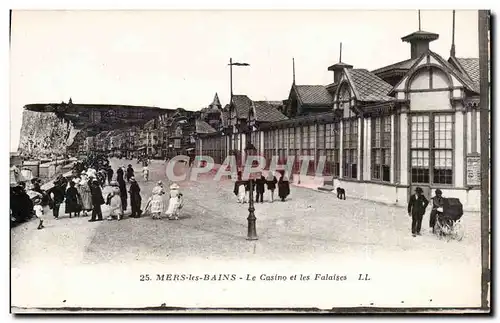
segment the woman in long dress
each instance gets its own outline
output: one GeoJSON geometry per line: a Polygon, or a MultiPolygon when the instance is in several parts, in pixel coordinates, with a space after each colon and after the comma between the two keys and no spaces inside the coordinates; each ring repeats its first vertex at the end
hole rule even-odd
{"type": "Polygon", "coordinates": [[[87,212],[91,212],[93,209],[92,198],[91,193],[90,182],[86,174],[82,174],[80,181],[80,184],[78,189],[79,193],[80,193],[82,206],[83,216],[88,216],[87,212]]]}
{"type": "Polygon", "coordinates": [[[150,212],[153,219],[160,219],[163,212],[165,208],[163,197],[165,193],[162,182],[160,181],[159,181],[152,191],[152,195],[149,200],[147,204],[147,211],[150,212]]]}
{"type": "Polygon", "coordinates": [[[180,209],[182,206],[182,193],[180,192],[178,184],[174,183],[170,186],[170,198],[168,208],[166,212],[167,217],[170,219],[178,220],[179,218],[179,213],[180,209]]]}
{"type": "Polygon", "coordinates": [[[76,216],[78,216],[80,212],[80,207],[79,203],[80,197],[78,192],[76,188],[75,189],[75,184],[74,180],[69,182],[70,187],[68,188],[66,192],[66,196],[65,213],[69,215],[70,219],[72,217],[72,213],[76,216]]]}
{"type": "Polygon", "coordinates": [[[281,174],[280,178],[278,182],[278,193],[281,200],[282,201],[284,202],[289,194],[290,194],[290,187],[289,180],[285,177],[285,173],[286,172],[282,171],[279,173],[281,174]]]}

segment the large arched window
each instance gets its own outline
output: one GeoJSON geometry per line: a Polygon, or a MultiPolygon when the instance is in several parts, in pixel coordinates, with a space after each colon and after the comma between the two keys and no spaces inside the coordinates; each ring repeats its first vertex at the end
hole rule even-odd
{"type": "Polygon", "coordinates": [[[407,90],[410,96],[410,151],[411,173],[411,182],[417,184],[440,184],[449,185],[453,184],[453,151],[454,117],[450,101],[450,91],[452,91],[452,84],[449,75],[443,70],[435,66],[425,66],[416,71],[408,81],[407,90]]]}

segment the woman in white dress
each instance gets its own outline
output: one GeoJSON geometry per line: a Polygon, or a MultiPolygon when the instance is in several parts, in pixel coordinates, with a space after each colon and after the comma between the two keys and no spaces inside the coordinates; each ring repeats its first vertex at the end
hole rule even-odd
{"type": "Polygon", "coordinates": [[[92,199],[91,195],[91,191],[87,174],[83,173],[82,173],[80,181],[80,184],[78,188],[81,198],[83,217],[88,216],[88,212],[92,211],[93,209],[92,199]]]}
{"type": "Polygon", "coordinates": [[[170,187],[170,198],[168,208],[166,212],[167,217],[170,219],[178,220],[179,218],[179,212],[182,207],[183,201],[182,197],[182,193],[180,192],[180,188],[177,183],[173,183],[170,187]]]}

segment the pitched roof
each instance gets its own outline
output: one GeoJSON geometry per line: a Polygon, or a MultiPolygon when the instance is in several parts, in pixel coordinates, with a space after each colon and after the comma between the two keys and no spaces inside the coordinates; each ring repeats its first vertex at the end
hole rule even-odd
{"type": "Polygon", "coordinates": [[[467,75],[465,75],[438,54],[434,52],[430,51],[429,51],[431,55],[437,59],[445,68],[449,69],[451,73],[455,74],[456,77],[471,91],[479,93],[479,84],[476,85],[467,75]]]}
{"type": "Polygon", "coordinates": [[[465,73],[475,84],[478,89],[479,87],[480,82],[479,63],[479,58],[459,58],[457,57],[456,59],[463,69],[465,73]]]}
{"type": "Polygon", "coordinates": [[[392,89],[392,86],[374,74],[365,69],[344,69],[344,73],[345,73],[354,92],[357,100],[366,102],[383,101],[390,101],[394,99],[394,98],[387,95],[392,89]]]}
{"type": "Polygon", "coordinates": [[[416,61],[419,58],[415,58],[413,59],[409,59],[385,66],[372,71],[371,72],[377,75],[388,71],[395,70],[409,70],[416,61]]]}
{"type": "Polygon", "coordinates": [[[252,102],[250,98],[247,97],[249,96],[243,95],[233,95],[232,100],[233,105],[235,109],[237,118],[241,119],[245,119],[248,118],[249,112],[252,106],[252,102]]]}
{"type": "Polygon", "coordinates": [[[431,40],[429,41],[435,40],[439,38],[439,35],[435,33],[428,32],[420,30],[415,32],[414,32],[400,39],[405,42],[410,42],[415,39],[422,40],[431,40]]]}
{"type": "MultiPolygon", "coordinates": [[[[479,89],[476,85],[471,79],[450,63],[444,59],[438,54],[430,50],[426,51],[428,52],[423,53],[417,58],[408,72],[409,74],[413,71],[418,68],[418,63],[424,56],[429,55],[436,59],[444,68],[449,73],[454,75],[468,90],[479,93],[479,89]]],[[[402,78],[393,88],[390,92],[393,92],[406,78],[402,78]]]]}
{"type": "Polygon", "coordinates": [[[333,98],[327,90],[325,86],[321,85],[294,85],[298,97],[302,104],[307,105],[333,105],[333,98]]]}
{"type": "Polygon", "coordinates": [[[289,119],[275,107],[277,106],[272,104],[266,101],[254,101],[253,104],[254,117],[256,121],[261,122],[274,122],[289,119]]]}
{"type": "Polygon", "coordinates": [[[217,107],[221,107],[221,104],[217,94],[216,92],[212,103],[211,106],[217,107]]]}
{"type": "Polygon", "coordinates": [[[198,119],[196,119],[195,124],[196,129],[196,133],[212,133],[217,131],[207,123],[205,121],[198,119]]]}

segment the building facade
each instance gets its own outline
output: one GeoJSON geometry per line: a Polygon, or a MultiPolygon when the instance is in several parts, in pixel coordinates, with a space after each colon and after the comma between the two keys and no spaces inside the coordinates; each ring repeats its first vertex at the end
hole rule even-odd
{"type": "MultiPolygon", "coordinates": [[[[247,133],[251,132],[252,142],[259,153],[268,159],[278,155],[281,164],[286,164],[288,156],[309,156],[307,174],[295,175],[292,181],[299,182],[313,181],[319,186],[327,185],[344,188],[348,196],[402,206],[406,206],[410,196],[418,185],[429,198],[438,187],[445,196],[460,198],[466,210],[478,210],[480,201],[479,134],[479,70],[478,59],[451,57],[447,60],[429,49],[430,42],[439,38],[437,34],[418,31],[401,39],[410,44],[410,58],[373,71],[360,68],[341,62],[328,67],[334,74],[334,83],[327,85],[302,86],[293,84],[283,109],[285,118],[262,123],[255,127],[250,120],[250,111],[255,111],[255,102],[243,95],[234,95],[227,109],[227,122],[221,131],[212,128],[211,132],[199,135],[197,153],[215,156],[217,160],[234,153],[244,159],[247,133]]],[[[297,174],[302,163],[294,163],[293,172],[297,174]]]]}

